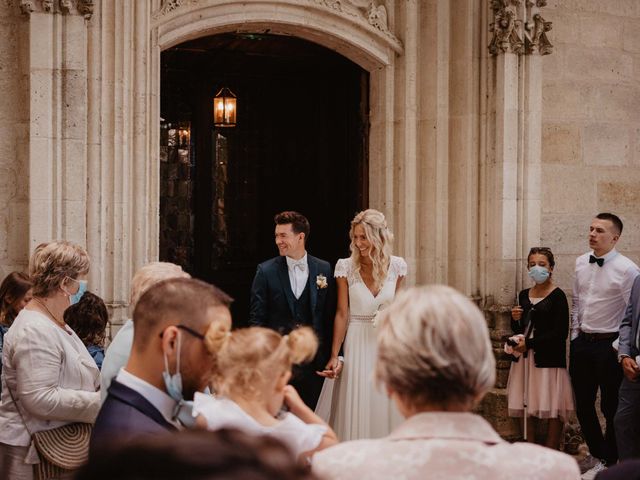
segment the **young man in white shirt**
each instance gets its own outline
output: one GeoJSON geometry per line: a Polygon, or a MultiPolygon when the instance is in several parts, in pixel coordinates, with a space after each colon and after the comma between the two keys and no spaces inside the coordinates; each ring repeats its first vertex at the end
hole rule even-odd
{"type": "Polygon", "coordinates": [[[617,339],[621,320],[627,307],[633,282],[638,274],[638,268],[636,264],[615,250],[615,246],[620,237],[623,227],[621,220],[612,213],[601,213],[596,216],[591,224],[588,238],[591,251],[580,256],[576,261],[571,324],[570,373],[576,400],[576,411],[582,431],[592,456],[599,460],[584,478],[605,468],[603,466],[617,463],[618,456],[613,422],[618,403],[618,392],[622,378],[622,372],[612,343],[617,339]],[[596,412],[595,404],[598,388],[601,394],[601,408],[606,420],[606,429],[603,434],[596,412]]]}

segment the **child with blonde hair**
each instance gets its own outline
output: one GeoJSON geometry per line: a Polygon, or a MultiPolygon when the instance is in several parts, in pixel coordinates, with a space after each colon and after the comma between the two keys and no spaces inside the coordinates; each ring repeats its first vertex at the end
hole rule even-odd
{"type": "Polygon", "coordinates": [[[318,343],[312,329],[308,327],[301,327],[284,336],[273,330],[261,327],[253,327],[232,331],[228,319],[212,322],[205,336],[205,346],[214,355],[213,382],[215,396],[197,393],[194,399],[193,413],[199,425],[208,429],[235,428],[249,433],[273,436],[284,442],[300,458],[309,458],[314,452],[336,444],[338,440],[333,430],[304,403],[293,386],[287,384],[291,377],[292,365],[312,359],[317,349],[318,343]],[[281,412],[283,405],[290,411],[281,412]]]}

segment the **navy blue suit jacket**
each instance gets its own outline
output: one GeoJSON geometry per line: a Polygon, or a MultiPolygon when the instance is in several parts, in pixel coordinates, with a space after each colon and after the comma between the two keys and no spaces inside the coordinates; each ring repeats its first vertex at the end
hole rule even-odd
{"type": "Polygon", "coordinates": [[[115,442],[125,442],[142,436],[164,434],[176,431],[176,427],[169,423],[155,407],[140,394],[114,379],[109,387],[107,396],[98,415],[94,426],[90,444],[90,453],[96,451],[101,445],[105,445],[115,442]]]}
{"type": "MultiPolygon", "coordinates": [[[[271,328],[285,334],[295,327],[294,314],[294,308],[295,298],[291,288],[286,260],[286,256],[279,256],[266,261],[258,265],[251,292],[249,324],[253,326],[261,326],[271,328]]],[[[330,355],[333,332],[333,323],[336,307],[336,288],[330,263],[307,254],[307,260],[309,272],[308,281],[312,318],[307,319],[306,324],[312,326],[319,340],[319,351],[313,363],[314,368],[323,368],[330,355]],[[317,281],[318,275],[323,275],[327,282],[327,288],[319,288],[317,281]]]]}

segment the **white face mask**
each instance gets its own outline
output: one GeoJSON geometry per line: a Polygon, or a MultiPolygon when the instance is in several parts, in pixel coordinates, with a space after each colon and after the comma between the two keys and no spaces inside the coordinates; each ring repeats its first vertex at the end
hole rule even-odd
{"type": "Polygon", "coordinates": [[[180,370],[182,334],[178,331],[177,344],[177,352],[176,373],[172,375],[170,373],[167,354],[163,351],[165,369],[162,373],[166,391],[171,398],[177,402],[172,418],[174,421],[177,420],[183,425],[190,428],[195,426],[195,419],[192,414],[193,401],[184,401],[182,389],[182,379],[180,370]]]}

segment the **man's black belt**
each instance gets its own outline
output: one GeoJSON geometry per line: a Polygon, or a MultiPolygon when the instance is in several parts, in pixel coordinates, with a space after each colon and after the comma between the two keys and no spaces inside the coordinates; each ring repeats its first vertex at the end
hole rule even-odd
{"type": "Polygon", "coordinates": [[[616,332],[593,333],[589,333],[582,331],[578,334],[586,340],[592,342],[607,340],[613,340],[618,337],[618,333],[616,332]]]}

